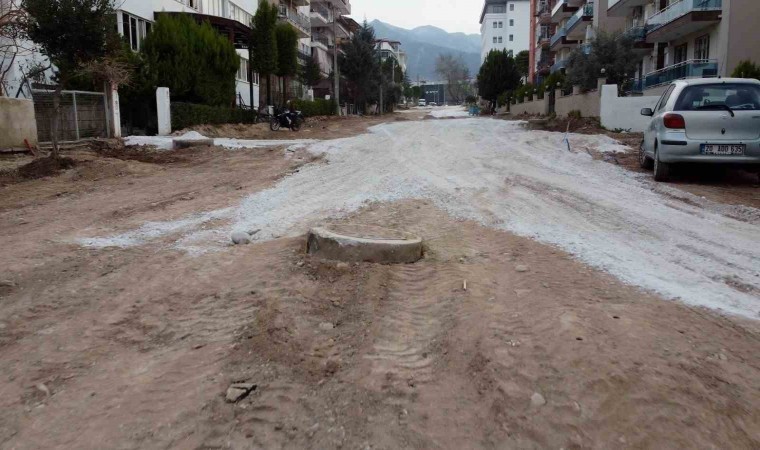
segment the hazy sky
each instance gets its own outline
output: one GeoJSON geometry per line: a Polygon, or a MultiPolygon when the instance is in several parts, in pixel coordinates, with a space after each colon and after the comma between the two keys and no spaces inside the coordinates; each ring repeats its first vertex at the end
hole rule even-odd
{"type": "Polygon", "coordinates": [[[450,32],[463,32],[476,34],[480,32],[479,18],[484,0],[351,0],[352,10],[351,17],[360,22],[366,17],[369,21],[376,19],[404,28],[412,28],[423,25],[433,25],[444,29],[450,32]]]}

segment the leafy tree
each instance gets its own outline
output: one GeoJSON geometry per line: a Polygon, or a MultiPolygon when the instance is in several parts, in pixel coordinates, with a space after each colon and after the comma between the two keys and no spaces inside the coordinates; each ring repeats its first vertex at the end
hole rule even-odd
{"type": "Polygon", "coordinates": [[[25,22],[25,32],[54,66],[54,78],[57,84],[53,97],[54,112],[51,126],[53,146],[52,157],[57,160],[59,156],[58,135],[61,91],[66,83],[80,72],[86,64],[106,56],[109,48],[109,36],[115,34],[113,23],[114,11],[112,0],[23,0],[21,6],[28,14],[29,19],[25,22]]]}
{"type": "Polygon", "coordinates": [[[298,74],[299,67],[298,60],[298,44],[299,38],[298,33],[290,24],[284,23],[278,23],[275,28],[275,34],[277,46],[277,69],[276,74],[282,78],[282,83],[283,101],[287,101],[288,97],[287,88],[288,77],[294,76],[298,74]]]}
{"type": "Polygon", "coordinates": [[[462,57],[451,54],[442,54],[437,57],[436,62],[435,71],[447,84],[446,90],[447,98],[452,101],[457,103],[463,101],[470,92],[470,72],[462,57]]]}
{"type": "Polygon", "coordinates": [[[525,79],[529,74],[529,62],[530,54],[528,50],[523,50],[518,53],[515,57],[515,62],[518,71],[521,76],[525,79]]]}
{"type": "Polygon", "coordinates": [[[350,40],[346,41],[342,44],[343,53],[339,58],[339,65],[341,69],[341,74],[350,82],[355,98],[355,103],[366,110],[367,102],[377,98],[377,93],[380,82],[379,76],[380,68],[379,55],[375,45],[375,36],[374,29],[365,21],[361,27],[350,40]]]}
{"type": "Polygon", "coordinates": [[[492,108],[496,103],[498,96],[503,92],[515,90],[520,84],[520,75],[517,69],[514,58],[505,50],[491,50],[488,54],[479,71],[477,79],[479,95],[490,102],[492,108]]]}
{"type": "Polygon", "coordinates": [[[253,19],[251,35],[251,44],[253,52],[253,69],[266,79],[267,100],[267,104],[272,104],[270,75],[277,72],[278,54],[278,49],[275,30],[277,22],[277,8],[266,1],[262,1],[259,5],[256,13],[253,19]]]}
{"type": "Polygon", "coordinates": [[[633,38],[623,35],[613,35],[601,32],[591,42],[590,51],[586,52],[581,47],[574,49],[569,58],[567,68],[567,79],[570,84],[579,86],[587,90],[596,88],[598,79],[603,76],[610,82],[618,85],[622,91],[625,83],[636,70],[638,60],[633,50],[633,38]],[[604,68],[604,75],[601,74],[604,68]]]}
{"type": "Polygon", "coordinates": [[[320,67],[318,63],[314,58],[310,58],[306,63],[301,69],[299,75],[299,79],[301,83],[307,86],[312,87],[316,86],[323,78],[320,67]]]}
{"type": "Polygon", "coordinates": [[[753,63],[749,60],[744,60],[739,62],[739,63],[732,73],[731,77],[740,78],[752,78],[760,80],[760,66],[753,63]]]}
{"type": "Polygon", "coordinates": [[[143,67],[143,83],[148,83],[143,89],[151,91],[158,86],[164,86],[170,89],[173,100],[210,105],[228,105],[233,101],[235,94],[235,77],[241,61],[230,41],[211,27],[208,23],[198,24],[191,17],[183,15],[176,16],[160,15],[142,45],[143,67]]]}
{"type": "Polygon", "coordinates": [[[421,98],[422,94],[422,91],[420,86],[414,86],[410,89],[412,89],[412,97],[416,99],[417,99],[421,98]]]}
{"type": "Polygon", "coordinates": [[[566,78],[564,74],[560,71],[556,71],[545,78],[542,84],[542,89],[545,91],[551,91],[557,89],[557,85],[559,82],[559,87],[562,88],[566,87],[566,78]]]}

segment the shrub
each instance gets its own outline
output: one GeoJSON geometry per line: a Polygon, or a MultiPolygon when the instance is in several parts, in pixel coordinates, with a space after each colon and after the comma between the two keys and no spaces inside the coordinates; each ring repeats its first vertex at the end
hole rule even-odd
{"type": "Polygon", "coordinates": [[[203,105],[179,102],[171,102],[171,115],[172,125],[174,129],[184,129],[195,125],[212,124],[241,123],[253,123],[253,116],[251,111],[237,108],[203,105]]]}
{"type": "Polygon", "coordinates": [[[748,60],[744,60],[739,62],[739,63],[732,73],[731,77],[740,78],[752,78],[760,80],[760,66],[757,65],[748,60]]]}
{"type": "Polygon", "coordinates": [[[508,92],[504,92],[498,96],[497,101],[497,107],[501,107],[506,105],[509,97],[510,96],[510,92],[506,91],[508,92]]]}
{"type": "Polygon", "coordinates": [[[572,110],[568,112],[568,117],[571,118],[576,119],[580,119],[582,118],[582,114],[580,110],[572,110]]]}
{"type": "Polygon", "coordinates": [[[293,107],[297,110],[301,111],[305,117],[319,116],[334,115],[336,112],[336,104],[334,100],[316,99],[314,101],[300,100],[293,100],[293,107]]]}

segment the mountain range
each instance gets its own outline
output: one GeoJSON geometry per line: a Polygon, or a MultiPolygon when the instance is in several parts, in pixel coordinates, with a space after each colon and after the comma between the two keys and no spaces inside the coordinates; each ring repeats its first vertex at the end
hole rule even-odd
{"type": "Polygon", "coordinates": [[[435,72],[435,61],[439,54],[452,54],[461,56],[474,78],[480,67],[480,49],[481,43],[480,34],[451,33],[433,26],[421,26],[410,30],[394,26],[378,20],[373,20],[370,24],[374,28],[376,37],[400,41],[402,50],[406,51],[408,59],[407,73],[411,81],[423,80],[428,81],[438,81],[439,76],[435,72]]]}

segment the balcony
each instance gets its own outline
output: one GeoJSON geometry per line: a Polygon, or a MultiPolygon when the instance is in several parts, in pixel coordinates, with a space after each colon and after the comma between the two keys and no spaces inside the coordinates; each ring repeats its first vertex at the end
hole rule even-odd
{"type": "Polygon", "coordinates": [[[626,17],[630,15],[631,11],[634,7],[647,5],[647,4],[651,3],[651,0],[609,0],[607,12],[607,17],[626,17]]]}
{"type": "Polygon", "coordinates": [[[543,1],[537,5],[536,17],[538,17],[538,23],[546,25],[551,23],[551,10],[549,6],[549,2],[543,1]]]}
{"type": "Polygon", "coordinates": [[[535,37],[536,47],[541,48],[548,47],[551,39],[551,35],[549,26],[542,26],[536,29],[535,37]]]}
{"type": "Polygon", "coordinates": [[[593,20],[594,12],[594,2],[588,2],[574,14],[566,24],[567,35],[568,39],[575,40],[581,40],[586,38],[586,27],[584,26],[593,20]]]}
{"type": "Polygon", "coordinates": [[[550,73],[554,73],[562,70],[566,68],[567,63],[567,59],[561,59],[551,66],[550,71],[550,73]]]}
{"type": "Polygon", "coordinates": [[[563,48],[567,48],[575,46],[578,42],[567,39],[567,31],[565,27],[559,27],[556,32],[551,38],[550,43],[550,49],[553,51],[563,48]]]}
{"type": "Polygon", "coordinates": [[[647,19],[646,23],[648,27],[647,42],[651,43],[672,41],[717,23],[721,20],[722,10],[722,0],[682,0],[670,5],[647,19]]]}
{"type": "Polygon", "coordinates": [[[623,36],[630,38],[633,42],[633,50],[636,52],[642,52],[646,53],[651,51],[655,45],[647,42],[647,26],[635,23],[624,32],[623,31],[623,36]]]}
{"type": "Polygon", "coordinates": [[[318,3],[313,3],[310,7],[310,12],[311,22],[312,26],[323,26],[331,23],[331,16],[328,8],[324,4],[318,3]]]}
{"type": "Polygon", "coordinates": [[[300,38],[305,38],[310,36],[311,32],[311,21],[309,17],[294,10],[289,8],[285,5],[281,4],[278,11],[279,20],[282,22],[288,23],[294,27],[298,32],[300,38]]]}
{"type": "Polygon", "coordinates": [[[646,74],[643,79],[642,88],[646,89],[666,84],[678,79],[691,78],[714,77],[718,76],[718,67],[717,60],[690,60],[675,64],[656,71],[646,74]]]}
{"type": "Polygon", "coordinates": [[[554,23],[559,23],[563,19],[571,16],[578,10],[578,6],[571,6],[568,2],[568,0],[558,0],[551,12],[551,21],[554,23]]]}
{"type": "Polygon", "coordinates": [[[322,4],[331,4],[336,10],[336,12],[342,15],[351,15],[351,7],[350,0],[312,0],[311,3],[312,7],[315,3],[317,4],[321,3],[322,4]]]}
{"type": "Polygon", "coordinates": [[[312,47],[316,47],[321,48],[326,51],[330,51],[329,50],[331,46],[331,41],[328,36],[320,34],[313,34],[311,38],[312,47]]]}

